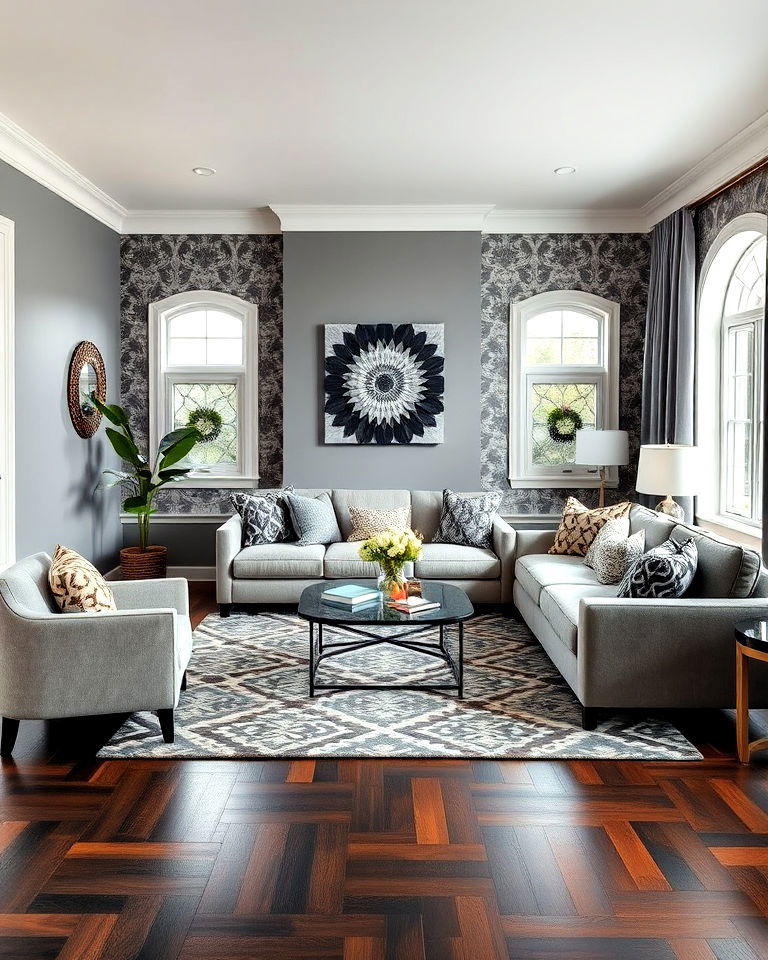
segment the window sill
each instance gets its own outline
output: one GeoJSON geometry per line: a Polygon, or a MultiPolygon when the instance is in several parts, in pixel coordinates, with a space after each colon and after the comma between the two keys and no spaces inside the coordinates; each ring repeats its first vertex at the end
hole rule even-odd
{"type": "Polygon", "coordinates": [[[713,533],[754,549],[760,552],[762,547],[762,533],[761,529],[738,521],[722,515],[704,516],[697,515],[695,519],[697,525],[713,533]]]}
{"type": "Polygon", "coordinates": [[[257,488],[260,477],[254,476],[214,475],[216,474],[205,474],[191,475],[180,481],[175,481],[174,486],[186,488],[224,488],[228,489],[239,488],[257,488]]]}
{"type": "MultiPolygon", "coordinates": [[[[507,478],[511,489],[535,489],[540,488],[563,489],[597,489],[601,486],[599,477],[593,475],[577,477],[565,475],[547,476],[524,478],[507,478]]],[[[618,487],[618,480],[606,480],[605,484],[606,488],[613,489],[618,487]]]]}

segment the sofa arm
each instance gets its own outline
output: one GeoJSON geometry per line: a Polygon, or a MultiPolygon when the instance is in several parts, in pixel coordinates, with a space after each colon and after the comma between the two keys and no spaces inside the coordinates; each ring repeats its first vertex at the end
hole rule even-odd
{"type": "Polygon", "coordinates": [[[516,538],[516,532],[501,516],[496,515],[493,520],[492,534],[493,538],[493,548],[500,561],[501,603],[512,603],[516,538]]]}
{"type": "MultiPolygon", "coordinates": [[[[741,620],[768,617],[768,599],[648,599],[590,598],[581,600],[579,611],[577,694],[583,705],[613,707],[733,707],[735,702],[735,652],[734,625],[741,620]]],[[[761,699],[768,702],[764,691],[761,699]]]]}
{"type": "Polygon", "coordinates": [[[516,530],[516,539],[515,560],[523,556],[534,554],[546,554],[555,541],[556,530],[516,530]]]}
{"type": "Polygon", "coordinates": [[[216,530],[216,577],[217,603],[232,604],[232,562],[242,548],[242,523],[239,514],[235,514],[216,530]]]}
{"type": "Polygon", "coordinates": [[[96,613],[67,613],[23,616],[5,607],[2,612],[0,655],[0,714],[18,719],[46,719],[174,708],[178,695],[183,667],[177,652],[177,612],[173,609],[131,610],[96,613]]]}
{"type": "Polygon", "coordinates": [[[185,578],[168,578],[166,579],[126,581],[109,581],[119,611],[128,610],[163,608],[174,608],[180,615],[189,616],[188,584],[185,578]]]}

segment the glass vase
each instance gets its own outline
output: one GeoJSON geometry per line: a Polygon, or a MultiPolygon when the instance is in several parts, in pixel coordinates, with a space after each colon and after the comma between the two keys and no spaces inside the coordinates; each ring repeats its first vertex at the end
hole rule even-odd
{"type": "Polygon", "coordinates": [[[391,564],[384,565],[380,564],[380,573],[377,582],[377,587],[385,600],[404,600],[407,596],[407,582],[403,572],[403,565],[391,564]]]}

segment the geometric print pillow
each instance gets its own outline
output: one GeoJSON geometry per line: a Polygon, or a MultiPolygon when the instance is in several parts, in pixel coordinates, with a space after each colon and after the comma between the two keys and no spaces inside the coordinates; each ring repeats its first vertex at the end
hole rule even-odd
{"type": "Polygon", "coordinates": [[[48,576],[49,586],[60,609],[65,612],[97,612],[117,609],[111,589],[97,569],[88,561],[73,550],[57,544],[54,552],[48,576]]]}
{"type": "Polygon", "coordinates": [[[620,586],[618,596],[629,598],[680,598],[690,586],[696,572],[698,560],[698,550],[694,539],[690,538],[683,543],[678,544],[671,539],[647,552],[630,565],[620,586]]]}
{"type": "Polygon", "coordinates": [[[501,500],[501,493],[490,493],[474,497],[459,494],[447,489],[443,491],[442,511],[438,530],[433,540],[434,543],[449,543],[489,549],[492,545],[492,534],[493,520],[498,510],[501,500]]]}
{"type": "Polygon", "coordinates": [[[598,582],[602,584],[619,584],[630,565],[643,554],[645,546],[645,533],[642,529],[629,537],[629,518],[615,518],[606,522],[595,538],[584,560],[584,564],[594,570],[598,582]]]}
{"type": "Polygon", "coordinates": [[[280,542],[295,538],[288,508],[282,494],[293,492],[293,486],[280,491],[256,495],[237,493],[230,494],[230,498],[242,521],[242,547],[280,542]]]}
{"type": "Polygon", "coordinates": [[[353,529],[347,539],[348,542],[353,542],[366,540],[374,535],[391,529],[400,530],[407,530],[410,525],[410,508],[406,506],[393,508],[389,510],[379,510],[350,506],[349,513],[353,529]]]}
{"type": "Polygon", "coordinates": [[[624,502],[614,505],[590,510],[574,497],[568,497],[554,542],[547,553],[552,554],[584,556],[600,530],[608,520],[627,516],[631,507],[631,502],[624,502]]]}

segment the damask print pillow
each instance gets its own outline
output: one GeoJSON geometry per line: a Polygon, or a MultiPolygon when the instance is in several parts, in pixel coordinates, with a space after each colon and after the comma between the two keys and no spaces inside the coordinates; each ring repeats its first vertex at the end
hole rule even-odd
{"type": "Polygon", "coordinates": [[[61,545],[56,545],[48,575],[49,586],[59,608],[64,612],[99,612],[117,609],[111,589],[99,571],[88,561],[76,552],[61,545]]]}
{"type": "Polygon", "coordinates": [[[455,493],[447,489],[443,491],[443,504],[440,522],[433,543],[450,543],[488,549],[492,546],[492,535],[493,519],[498,510],[501,500],[501,493],[490,493],[476,497],[455,493]]]}
{"type": "Polygon", "coordinates": [[[691,538],[682,543],[677,543],[671,539],[645,553],[630,565],[620,585],[618,596],[624,598],[678,598],[684,595],[695,575],[698,563],[698,551],[695,539],[691,538]]]}
{"type": "Polygon", "coordinates": [[[246,547],[273,543],[296,539],[285,495],[292,493],[294,488],[290,486],[280,491],[257,495],[237,493],[231,494],[230,498],[242,521],[242,546],[246,547]]]}

